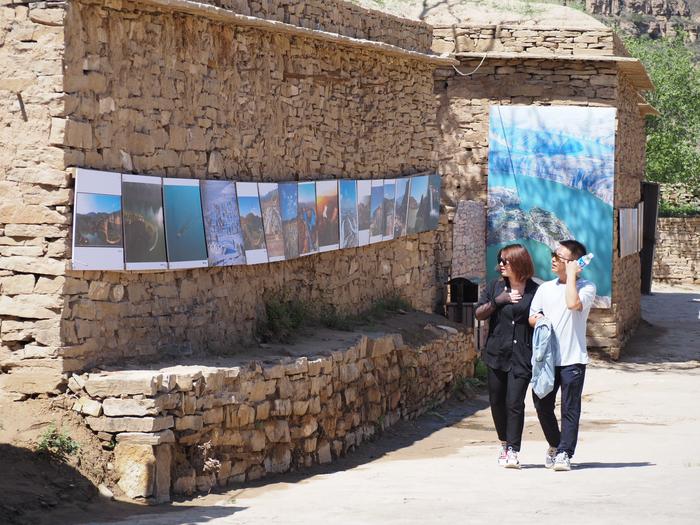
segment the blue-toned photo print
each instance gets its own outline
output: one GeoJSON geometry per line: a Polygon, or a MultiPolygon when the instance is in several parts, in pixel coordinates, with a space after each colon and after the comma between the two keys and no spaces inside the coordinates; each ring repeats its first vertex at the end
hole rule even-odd
{"type": "Polygon", "coordinates": [[[440,203],[441,181],[440,175],[435,174],[429,175],[429,184],[428,182],[430,204],[429,209],[429,214],[427,228],[429,230],[437,229],[439,221],[440,203]]]}
{"type": "Polygon", "coordinates": [[[408,194],[410,178],[402,178],[396,181],[395,211],[394,232],[394,238],[398,238],[407,234],[406,224],[407,215],[409,194],[408,194]]]}
{"type": "Polygon", "coordinates": [[[199,267],[208,265],[205,234],[202,213],[199,181],[186,179],[167,179],[163,180],[163,197],[165,218],[166,240],[169,267],[175,268],[199,267]]]}
{"type": "Polygon", "coordinates": [[[494,106],[490,109],[489,148],[487,259],[488,280],[496,276],[496,254],[502,246],[516,242],[526,246],[535,264],[535,276],[545,281],[554,278],[551,269],[551,252],[561,240],[573,238],[583,243],[595,257],[583,272],[583,277],[594,282],[598,288],[594,307],[609,307],[611,302],[612,278],[614,167],[616,112],[614,108],[566,106],[494,106]]]}
{"type": "Polygon", "coordinates": [[[280,210],[283,228],[284,250],[285,259],[291,259],[299,256],[299,241],[297,221],[298,195],[297,182],[279,183],[279,192],[280,210]]]}
{"type": "Polygon", "coordinates": [[[394,234],[395,206],[395,189],[396,185],[394,179],[387,179],[384,181],[383,194],[383,240],[388,240],[393,239],[394,234]]]}
{"type": "Polygon", "coordinates": [[[300,256],[318,252],[318,222],[316,208],[316,182],[305,182],[298,184],[298,232],[299,248],[300,256]]]}
{"type": "Polygon", "coordinates": [[[383,197],[384,191],[383,184],[383,180],[373,180],[371,190],[370,217],[370,243],[380,242],[383,238],[383,229],[384,225],[383,220],[383,197]]]}
{"type": "Polygon", "coordinates": [[[241,265],[246,263],[243,238],[239,215],[235,183],[231,181],[205,180],[201,184],[203,211],[209,266],[222,266],[241,265]]]}
{"type": "Polygon", "coordinates": [[[411,177],[408,205],[407,220],[407,230],[409,235],[426,231],[428,230],[430,211],[429,186],[429,177],[425,175],[411,177]]]}
{"type": "Polygon", "coordinates": [[[76,205],[75,246],[86,247],[107,247],[111,248],[123,246],[122,231],[121,196],[83,193],[76,193],[76,205]]]}
{"type": "Polygon", "coordinates": [[[353,180],[341,180],[339,183],[340,205],[340,247],[343,248],[355,247],[359,245],[358,228],[357,189],[357,181],[353,180]]]}

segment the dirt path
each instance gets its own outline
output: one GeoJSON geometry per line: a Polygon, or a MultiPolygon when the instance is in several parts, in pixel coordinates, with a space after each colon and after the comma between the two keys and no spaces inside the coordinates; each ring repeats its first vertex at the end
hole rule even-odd
{"type": "MultiPolygon", "coordinates": [[[[189,523],[226,524],[361,524],[490,523],[555,523],[564,520],[570,523],[697,523],[700,512],[700,460],[695,442],[700,434],[700,329],[699,310],[700,287],[674,288],[657,286],[654,295],[643,298],[645,322],[619,363],[592,363],[587,372],[581,434],[573,471],[559,474],[543,468],[541,461],[546,446],[529,399],[520,472],[496,467],[493,426],[484,396],[463,403],[452,402],[414,422],[403,422],[387,435],[328,469],[278,477],[261,486],[212,495],[182,504],[135,514],[118,523],[157,525],[189,523]]],[[[91,523],[104,523],[105,519],[93,514],[91,523]]]]}

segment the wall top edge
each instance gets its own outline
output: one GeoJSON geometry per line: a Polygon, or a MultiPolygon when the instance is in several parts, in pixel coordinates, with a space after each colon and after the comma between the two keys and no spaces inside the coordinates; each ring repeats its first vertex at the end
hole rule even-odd
{"type": "Polygon", "coordinates": [[[456,59],[463,60],[536,60],[580,62],[605,62],[613,64],[628,78],[636,89],[640,91],[653,91],[655,88],[643,64],[636,58],[613,55],[560,54],[550,54],[519,52],[463,52],[452,54],[456,59]]]}
{"type": "Polygon", "coordinates": [[[615,34],[613,29],[608,27],[565,26],[545,25],[539,25],[526,23],[520,24],[480,24],[458,23],[459,24],[443,25],[436,24],[432,26],[434,30],[467,29],[495,29],[497,28],[511,30],[555,31],[568,31],[615,34]]]}
{"type": "Polygon", "coordinates": [[[200,16],[226,23],[263,30],[270,32],[303,37],[376,52],[382,54],[420,61],[438,66],[443,65],[456,65],[457,63],[453,58],[431,54],[404,48],[384,42],[352,37],[318,29],[313,29],[273,20],[242,14],[206,3],[189,0],[135,0],[137,4],[200,16]]]}

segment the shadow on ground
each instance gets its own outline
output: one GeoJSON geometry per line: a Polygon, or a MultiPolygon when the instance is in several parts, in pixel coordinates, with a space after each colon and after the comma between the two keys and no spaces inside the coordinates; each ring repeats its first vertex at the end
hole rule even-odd
{"type": "Polygon", "coordinates": [[[602,366],[614,366],[621,369],[636,370],[643,368],[652,370],[656,369],[695,370],[700,368],[700,291],[700,287],[690,287],[681,290],[661,285],[655,285],[654,293],[642,296],[642,321],[634,334],[622,351],[620,360],[613,364],[606,363],[602,366]]]}

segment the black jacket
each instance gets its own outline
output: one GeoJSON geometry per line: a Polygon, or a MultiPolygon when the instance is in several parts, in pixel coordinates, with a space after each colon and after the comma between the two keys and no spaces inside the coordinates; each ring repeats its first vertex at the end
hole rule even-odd
{"type": "MultiPolygon", "coordinates": [[[[489,317],[489,331],[485,349],[482,358],[487,365],[494,369],[505,371],[513,370],[514,375],[521,377],[530,377],[532,372],[532,339],[533,331],[528,322],[530,305],[538,286],[533,280],[529,279],[526,284],[522,299],[517,303],[508,303],[504,305],[496,305],[496,311],[489,317]]],[[[491,302],[509,286],[506,280],[500,278],[488,283],[479,300],[478,306],[491,302]]]]}

